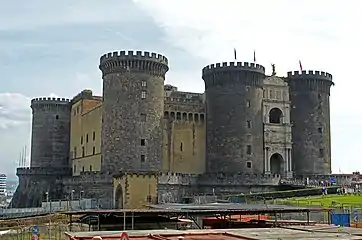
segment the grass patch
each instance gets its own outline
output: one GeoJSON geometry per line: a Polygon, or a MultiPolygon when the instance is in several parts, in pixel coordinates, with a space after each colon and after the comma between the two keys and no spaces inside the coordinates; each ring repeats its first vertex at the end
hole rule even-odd
{"type": "Polygon", "coordinates": [[[325,195],[327,196],[319,195],[321,196],[300,197],[284,199],[280,199],[276,200],[276,203],[281,204],[293,205],[302,206],[311,206],[332,207],[346,207],[360,205],[361,208],[362,206],[362,195],[325,195]]]}

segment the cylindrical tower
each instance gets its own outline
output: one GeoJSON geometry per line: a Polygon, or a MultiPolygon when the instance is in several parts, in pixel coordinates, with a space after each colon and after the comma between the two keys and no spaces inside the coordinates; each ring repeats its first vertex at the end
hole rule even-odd
{"type": "Polygon", "coordinates": [[[70,118],[71,108],[69,99],[61,98],[36,98],[31,100],[31,105],[33,117],[32,120],[31,154],[31,167],[58,168],[65,168],[70,166],[69,159],[70,131],[70,118]]]}
{"type": "Polygon", "coordinates": [[[263,133],[262,112],[263,80],[265,77],[265,68],[258,64],[243,62],[225,62],[209,65],[204,68],[202,77],[205,82],[206,104],[206,116],[207,120],[206,127],[206,159],[208,172],[218,172],[233,173],[237,172],[256,173],[263,173],[263,133]]]}
{"type": "Polygon", "coordinates": [[[330,87],[334,84],[332,80],[332,75],[324,72],[314,71],[296,71],[288,73],[288,80],[290,87],[291,113],[293,149],[292,147],[293,163],[293,169],[297,175],[304,175],[331,174],[331,150],[330,127],[330,103],[329,99],[330,93],[330,87]]]}
{"type": "Polygon", "coordinates": [[[103,77],[102,134],[102,170],[113,173],[121,171],[130,171],[139,170],[156,171],[161,170],[162,152],[162,121],[164,109],[164,85],[165,75],[168,70],[168,62],[167,58],[159,54],[146,52],[120,51],[106,54],[101,57],[99,67],[102,72],[103,77]]]}

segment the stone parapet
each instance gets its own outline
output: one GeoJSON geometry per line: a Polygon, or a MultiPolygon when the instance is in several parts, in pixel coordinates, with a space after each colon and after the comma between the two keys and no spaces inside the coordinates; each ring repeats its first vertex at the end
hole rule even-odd
{"type": "Polygon", "coordinates": [[[160,173],[160,175],[158,177],[158,184],[173,185],[186,185],[184,186],[193,185],[197,185],[197,183],[198,175],[194,174],[190,174],[174,173],[167,172],[165,173],[160,173]]]}
{"type": "Polygon", "coordinates": [[[50,176],[70,176],[72,171],[71,170],[70,168],[62,168],[42,167],[30,167],[32,168],[26,167],[28,168],[17,168],[17,176],[26,176],[24,175],[40,176],[45,175],[50,176]]]}
{"type": "Polygon", "coordinates": [[[113,179],[113,177],[112,175],[108,173],[94,172],[83,172],[78,176],[73,176],[72,178],[66,179],[63,180],[63,184],[66,185],[70,186],[93,183],[112,183],[113,179]]]}
{"type": "Polygon", "coordinates": [[[279,185],[281,179],[281,175],[263,174],[245,174],[237,173],[233,174],[215,173],[210,173],[208,174],[200,175],[198,179],[198,184],[201,186],[209,185],[218,186],[225,186],[223,185],[230,186],[234,185],[253,186],[275,186],[279,185]]]}

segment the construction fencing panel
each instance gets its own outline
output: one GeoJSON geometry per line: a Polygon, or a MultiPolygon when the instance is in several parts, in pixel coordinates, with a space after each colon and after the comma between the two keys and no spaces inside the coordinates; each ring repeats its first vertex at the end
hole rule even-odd
{"type": "Polygon", "coordinates": [[[350,218],[350,214],[348,213],[338,213],[332,212],[331,215],[331,223],[337,226],[351,227],[350,226],[350,222],[351,224],[350,218]]]}

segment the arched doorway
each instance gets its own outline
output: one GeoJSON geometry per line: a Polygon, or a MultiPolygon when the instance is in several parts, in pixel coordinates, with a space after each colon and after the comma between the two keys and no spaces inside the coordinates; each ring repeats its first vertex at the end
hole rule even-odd
{"type": "Polygon", "coordinates": [[[115,208],[118,209],[123,209],[123,190],[121,185],[118,185],[116,190],[115,197],[115,208]]]}
{"type": "Polygon", "coordinates": [[[282,112],[279,108],[272,108],[269,113],[269,123],[277,124],[281,124],[282,122],[283,113],[282,112]]]}
{"type": "Polygon", "coordinates": [[[271,156],[270,161],[270,170],[272,174],[282,174],[283,170],[283,163],[284,161],[282,156],[278,153],[275,153],[271,156]]]}

